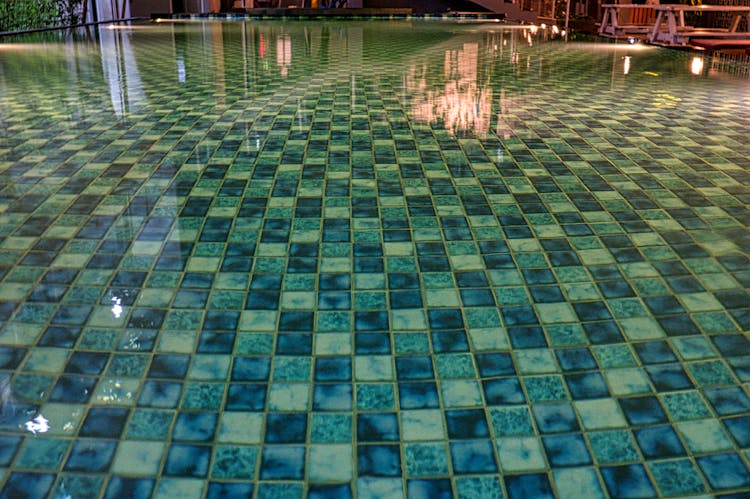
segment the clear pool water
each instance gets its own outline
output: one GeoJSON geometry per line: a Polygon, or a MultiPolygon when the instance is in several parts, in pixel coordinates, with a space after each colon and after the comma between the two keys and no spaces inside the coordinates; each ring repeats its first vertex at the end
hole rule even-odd
{"type": "Polygon", "coordinates": [[[62,42],[19,37],[0,44],[0,498],[444,497],[485,498],[710,496],[747,497],[750,493],[750,264],[750,85],[741,58],[712,59],[701,54],[622,44],[563,42],[551,33],[493,23],[428,21],[252,21],[168,23],[107,27],[62,42]]]}

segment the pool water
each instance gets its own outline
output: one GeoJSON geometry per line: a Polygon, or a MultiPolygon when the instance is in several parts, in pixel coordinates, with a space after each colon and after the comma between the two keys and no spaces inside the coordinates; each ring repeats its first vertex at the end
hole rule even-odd
{"type": "Polygon", "coordinates": [[[750,493],[750,81],[740,59],[724,64],[697,53],[623,44],[564,41],[550,31],[491,23],[424,20],[374,21],[255,21],[160,23],[101,28],[60,41],[18,37],[0,44],[0,498],[436,497],[486,498],[710,496],[747,497],[750,493]]]}

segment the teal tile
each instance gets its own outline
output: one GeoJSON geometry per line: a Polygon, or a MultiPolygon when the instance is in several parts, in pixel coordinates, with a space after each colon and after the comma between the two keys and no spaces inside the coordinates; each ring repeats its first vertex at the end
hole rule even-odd
{"type": "Polygon", "coordinates": [[[705,492],[705,487],[695,466],[690,460],[684,459],[671,461],[649,462],[648,466],[659,490],[663,495],[672,496],[678,495],[697,494],[705,492]]]}
{"type": "Polygon", "coordinates": [[[356,390],[357,408],[364,411],[373,410],[391,410],[395,409],[395,398],[393,385],[388,384],[368,383],[361,383],[356,385],[356,390]]]}
{"type": "Polygon", "coordinates": [[[314,443],[347,443],[352,441],[352,419],[351,415],[345,414],[327,414],[313,413],[311,420],[310,440],[314,443]]]}
{"type": "Polygon", "coordinates": [[[15,461],[15,466],[22,468],[26,468],[36,470],[58,470],[61,465],[69,447],[71,444],[71,440],[45,437],[35,438],[26,439],[15,461]]]}
{"type": "Polygon", "coordinates": [[[259,452],[258,447],[253,446],[231,445],[217,445],[214,450],[214,455],[211,476],[220,479],[251,480],[256,478],[256,471],[259,452]]]}
{"type": "Polygon", "coordinates": [[[529,401],[534,402],[540,402],[560,400],[568,399],[568,395],[561,377],[557,375],[547,375],[545,376],[528,376],[523,378],[523,381],[529,401]]]}
{"type": "Polygon", "coordinates": [[[637,461],[639,457],[635,444],[631,435],[626,430],[615,430],[611,431],[592,432],[587,435],[595,458],[599,464],[622,464],[628,462],[637,461]]]}
{"type": "Polygon", "coordinates": [[[427,443],[408,443],[404,444],[404,464],[407,477],[427,477],[431,478],[439,476],[447,476],[449,473],[448,460],[448,456],[445,443],[429,442],[427,443]]]}
{"type": "Polygon", "coordinates": [[[491,407],[489,410],[490,422],[494,431],[495,436],[499,437],[510,436],[517,436],[534,435],[534,430],[530,414],[527,407],[502,408],[503,407],[491,407]]]}
{"type": "Polygon", "coordinates": [[[711,415],[704,401],[697,391],[686,391],[682,392],[666,393],[661,395],[662,402],[671,418],[676,421],[681,421],[705,418],[711,415]]]}
{"type": "Polygon", "coordinates": [[[500,482],[498,478],[490,475],[481,475],[472,477],[455,477],[455,488],[458,499],[470,499],[479,497],[496,499],[500,499],[504,498],[503,490],[500,482]]]}

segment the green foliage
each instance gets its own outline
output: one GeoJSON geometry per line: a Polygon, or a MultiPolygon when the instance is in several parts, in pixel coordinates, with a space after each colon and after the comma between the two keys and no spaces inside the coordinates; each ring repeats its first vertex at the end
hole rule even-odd
{"type": "Polygon", "coordinates": [[[0,32],[9,31],[17,31],[42,28],[47,28],[62,25],[70,25],[82,22],[81,15],[84,0],[1,0],[0,5],[0,32]]]}

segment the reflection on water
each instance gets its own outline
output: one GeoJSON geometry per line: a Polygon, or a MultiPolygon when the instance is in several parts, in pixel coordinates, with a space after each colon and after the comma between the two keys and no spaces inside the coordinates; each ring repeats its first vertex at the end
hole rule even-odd
{"type": "Polygon", "coordinates": [[[490,128],[492,101],[492,87],[485,82],[481,85],[478,79],[479,44],[464,44],[460,50],[445,50],[444,77],[446,81],[442,88],[432,88],[428,83],[428,68],[426,64],[409,68],[406,77],[406,90],[415,96],[411,106],[411,112],[415,119],[432,124],[440,120],[451,133],[471,132],[480,136],[486,134],[490,128]]]}

